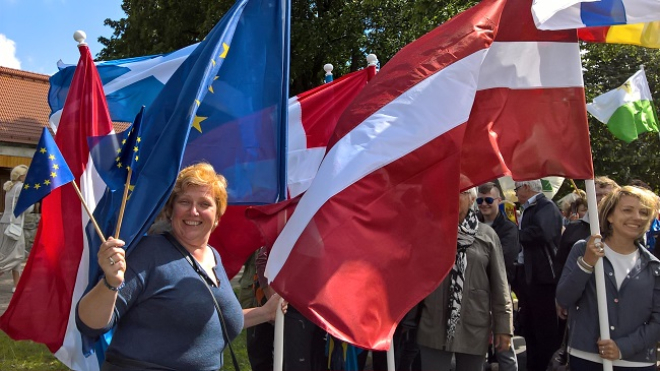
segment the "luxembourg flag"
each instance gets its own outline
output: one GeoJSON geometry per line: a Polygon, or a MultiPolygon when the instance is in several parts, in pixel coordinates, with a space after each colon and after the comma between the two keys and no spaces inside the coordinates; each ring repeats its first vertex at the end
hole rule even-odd
{"type": "MultiPolygon", "coordinates": [[[[304,192],[309,186],[314,178],[326,151],[326,147],[341,114],[376,73],[375,67],[371,66],[344,76],[332,82],[324,84],[289,99],[288,104],[287,168],[287,198],[293,198],[304,192]]],[[[245,211],[249,206],[229,205],[217,229],[212,233],[209,243],[220,252],[223,259],[223,265],[229,277],[236,275],[250,255],[264,244],[262,236],[254,223],[245,218],[245,211]],[[240,229],[241,233],[234,233],[240,229]]]]}
{"type": "Polygon", "coordinates": [[[573,29],[587,27],[607,26],[645,23],[660,20],[660,2],[656,0],[535,0],[532,6],[532,13],[536,24],[539,29],[550,30],[573,29]]]}
{"type": "Polygon", "coordinates": [[[411,308],[425,298],[444,278],[455,260],[459,190],[476,185],[485,177],[490,180],[508,171],[515,175],[537,176],[569,174],[586,178],[593,176],[578,47],[575,32],[537,34],[529,10],[532,1],[484,0],[405,47],[386,64],[341,116],[317,175],[273,245],[265,273],[276,291],[308,317],[339,339],[364,348],[387,350],[396,325],[411,308]],[[549,141],[547,125],[556,125],[563,134],[576,140],[567,146],[555,145],[548,156],[543,152],[549,141]],[[475,158],[468,163],[462,158],[479,146],[486,147],[489,158],[475,158]],[[540,115],[547,112],[557,115],[556,121],[541,119],[529,120],[534,109],[540,115]],[[499,125],[509,130],[488,131],[499,125]]]}
{"type": "MultiPolygon", "coordinates": [[[[75,370],[98,370],[100,362],[94,357],[84,358],[82,351],[81,335],[76,328],[72,303],[77,303],[88,283],[89,255],[88,237],[84,232],[89,220],[73,187],[66,185],[55,190],[42,201],[42,217],[33,248],[18,286],[7,310],[0,319],[0,328],[15,340],[28,339],[45,344],[54,355],[67,366],[75,370]]],[[[93,165],[87,142],[88,137],[108,135],[114,130],[107,109],[103,88],[87,45],[82,43],[79,48],[81,54],[64,108],[55,140],[72,172],[87,204],[93,213],[105,189],[105,185],[93,165]]]]}

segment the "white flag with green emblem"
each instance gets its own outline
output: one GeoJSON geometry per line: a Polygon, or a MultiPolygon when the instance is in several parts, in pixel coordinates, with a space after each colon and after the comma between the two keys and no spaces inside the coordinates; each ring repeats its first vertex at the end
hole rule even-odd
{"type": "Polygon", "coordinates": [[[639,134],[646,132],[658,132],[658,120],[647,79],[643,68],[619,87],[595,98],[593,103],[587,104],[587,111],[602,122],[607,124],[609,129],[614,136],[629,143],[638,138],[639,134]]]}

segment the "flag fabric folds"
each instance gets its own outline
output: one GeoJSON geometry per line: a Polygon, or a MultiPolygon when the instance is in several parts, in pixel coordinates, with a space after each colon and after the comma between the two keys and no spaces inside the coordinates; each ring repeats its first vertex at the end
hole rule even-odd
{"type": "MultiPolygon", "coordinates": [[[[183,161],[183,166],[204,160],[210,163],[228,179],[229,204],[259,204],[275,202],[284,199],[286,194],[285,145],[289,71],[289,0],[246,0],[245,9],[235,36],[235,40],[221,70],[213,82],[206,87],[207,91],[194,119],[183,161]]],[[[148,111],[156,103],[155,99],[179,65],[192,65],[186,61],[201,44],[196,44],[169,54],[104,62],[98,64],[112,118],[118,121],[131,122],[143,104],[148,111]]],[[[52,77],[49,101],[52,111],[51,122],[57,122],[57,111],[66,95],[72,68],[66,67],[52,77]]]]}
{"type": "MultiPolygon", "coordinates": [[[[75,370],[99,370],[98,360],[93,357],[85,358],[82,353],[81,335],[76,328],[72,311],[87,286],[90,259],[96,260],[95,254],[91,258],[89,251],[89,235],[86,230],[89,220],[73,187],[61,187],[54,190],[42,201],[42,217],[32,250],[17,289],[7,310],[0,319],[0,328],[15,340],[27,339],[45,344],[63,364],[75,370]]],[[[87,205],[94,211],[105,187],[91,162],[87,138],[110,134],[113,129],[104,98],[103,90],[88,47],[79,45],[81,56],[72,81],[55,140],[79,187],[87,205]]]]}
{"type": "Polygon", "coordinates": [[[587,105],[587,110],[600,121],[606,124],[611,133],[617,138],[629,143],[637,139],[639,134],[646,132],[659,132],[657,113],[643,67],[619,87],[594,98],[593,102],[587,105]]]}
{"type": "MultiPolygon", "coordinates": [[[[103,84],[110,115],[113,121],[122,122],[132,122],[142,105],[150,106],[174,72],[192,52],[198,44],[195,44],[168,54],[139,57],[95,63],[101,80],[103,84]]],[[[56,127],[68,92],[75,69],[75,65],[67,65],[59,61],[58,66],[59,71],[50,77],[50,86],[48,99],[51,110],[51,124],[56,127]]]]}
{"type": "Polygon", "coordinates": [[[55,189],[74,180],[74,177],[65,160],[47,128],[43,128],[43,130],[30,166],[25,178],[24,185],[14,209],[14,215],[17,217],[30,206],[42,199],[49,194],[55,189]]]}
{"type": "Polygon", "coordinates": [[[223,67],[211,85],[195,116],[183,159],[183,166],[204,160],[213,165],[216,171],[224,175],[228,183],[228,196],[230,204],[250,204],[271,203],[286,198],[286,131],[289,76],[289,29],[288,0],[251,0],[247,3],[228,56],[223,67]]]}
{"type": "Polygon", "coordinates": [[[128,172],[131,167],[136,168],[135,164],[139,159],[139,149],[141,141],[140,128],[144,110],[144,105],[133,122],[124,132],[100,137],[88,138],[89,145],[93,161],[97,170],[109,189],[114,190],[123,189],[127,180],[128,172]]]}
{"type": "MultiPolygon", "coordinates": [[[[315,176],[326,150],[327,144],[341,114],[349,104],[375,74],[375,67],[368,68],[348,74],[330,83],[324,84],[289,99],[288,131],[287,142],[287,197],[296,197],[307,189],[315,176]]],[[[248,206],[230,205],[223,216],[220,224],[212,234],[209,243],[220,252],[223,259],[223,265],[229,277],[235,276],[250,255],[264,244],[262,236],[254,224],[245,218],[245,212],[248,206]]]]}
{"type": "Polygon", "coordinates": [[[593,176],[579,51],[576,32],[541,32],[535,28],[529,9],[532,1],[487,0],[464,12],[404,48],[387,63],[341,116],[315,179],[298,204],[272,248],[265,274],[277,292],[333,336],[364,348],[387,350],[396,325],[409,309],[435,289],[452,266],[455,256],[459,190],[508,174],[527,179],[556,175],[588,178],[593,176]],[[576,136],[567,145],[553,145],[546,154],[547,140],[557,134],[576,136]],[[553,119],[533,117],[535,111],[539,117],[550,111],[553,119]],[[480,149],[483,156],[466,160],[480,149]],[[404,282],[415,282],[413,288],[404,282]],[[547,128],[558,123],[560,128],[547,128]]]}
{"type": "Polygon", "coordinates": [[[420,301],[437,286],[449,270],[454,261],[459,203],[452,195],[459,194],[460,150],[464,127],[469,115],[476,90],[481,62],[497,31],[504,2],[487,0],[464,12],[404,48],[386,64],[341,116],[317,175],[277,239],[270,253],[266,274],[274,289],[305,315],[339,339],[364,348],[387,350],[396,324],[413,305],[420,301]],[[416,282],[413,289],[405,282],[416,282]]]}
{"type": "Polygon", "coordinates": [[[636,24],[596,27],[578,28],[578,36],[582,41],[598,43],[603,43],[624,44],[641,46],[649,48],[660,48],[660,21],[636,24]]]}
{"type": "Polygon", "coordinates": [[[593,172],[580,51],[575,30],[557,31],[541,31],[536,28],[529,10],[519,4],[527,1],[510,2],[502,19],[502,25],[483,63],[478,89],[466,129],[461,159],[461,189],[480,184],[508,174],[517,180],[539,179],[548,176],[557,176],[575,179],[589,179],[593,177],[593,172]],[[568,142],[558,138],[572,138],[568,142]]]}
{"type": "Polygon", "coordinates": [[[583,0],[535,0],[532,9],[534,20],[539,29],[550,30],[573,29],[585,27],[606,26],[645,23],[660,20],[660,2],[653,0],[611,0],[605,1],[583,0]]]}
{"type": "MultiPolygon", "coordinates": [[[[128,254],[148,230],[169,197],[179,171],[189,133],[200,104],[225,61],[227,56],[233,53],[229,45],[234,45],[236,28],[240,23],[247,5],[251,0],[239,0],[227,13],[173,75],[150,107],[146,108],[140,124],[138,150],[139,160],[135,161],[136,157],[131,158],[132,175],[131,188],[126,205],[120,238],[126,242],[128,254]]],[[[112,235],[115,229],[122,198],[122,192],[112,192],[108,190],[100,202],[95,214],[101,228],[107,235],[112,235]]],[[[90,279],[98,277],[100,271],[90,270],[90,279]]],[[[100,240],[92,244],[93,250],[98,248],[100,240]]]]}

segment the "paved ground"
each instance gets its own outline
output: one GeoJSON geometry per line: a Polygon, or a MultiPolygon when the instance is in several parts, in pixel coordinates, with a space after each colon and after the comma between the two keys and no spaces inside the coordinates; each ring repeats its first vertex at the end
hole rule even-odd
{"type": "Polygon", "coordinates": [[[8,306],[12,296],[12,292],[11,290],[13,285],[13,281],[11,272],[8,272],[0,276],[0,316],[4,313],[8,306]]]}

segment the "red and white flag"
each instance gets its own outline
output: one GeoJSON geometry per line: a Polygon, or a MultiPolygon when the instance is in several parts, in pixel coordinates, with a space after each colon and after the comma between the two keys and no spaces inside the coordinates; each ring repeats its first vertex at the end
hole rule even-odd
{"type": "MultiPolygon", "coordinates": [[[[346,75],[332,82],[324,84],[289,99],[289,115],[287,145],[288,154],[287,171],[287,183],[288,197],[293,198],[304,192],[309,186],[314,178],[326,151],[327,144],[340,116],[349,104],[375,74],[375,67],[372,66],[346,75]]],[[[229,206],[218,227],[211,235],[209,243],[220,252],[225,270],[230,278],[237,274],[250,255],[264,244],[262,235],[253,223],[245,217],[246,206],[229,206]]]]}
{"type": "Polygon", "coordinates": [[[537,34],[514,34],[530,31],[516,24],[530,17],[531,0],[485,0],[405,47],[391,60],[358,96],[341,117],[317,175],[297,206],[271,250],[266,273],[274,289],[305,315],[337,338],[364,348],[387,350],[397,323],[410,308],[427,296],[442,281],[455,259],[459,190],[496,177],[505,170],[495,167],[477,168],[494,161],[517,175],[592,175],[591,165],[581,166],[573,173],[565,162],[590,162],[589,146],[583,88],[577,43],[564,43],[561,56],[546,52],[546,38],[526,46],[537,34]],[[465,163],[461,158],[481,146],[518,151],[516,145],[511,149],[498,143],[515,143],[525,149],[528,141],[546,133],[545,120],[524,121],[528,109],[520,106],[521,119],[511,120],[517,111],[508,109],[508,94],[516,95],[515,104],[530,104],[539,114],[550,112],[568,120],[561,123],[563,129],[576,135],[575,145],[553,148],[560,157],[548,160],[543,151],[546,146],[524,152],[533,157],[524,161],[503,152],[487,154],[496,157],[465,163]],[[465,133],[490,131],[478,125],[503,125],[502,138],[486,137],[486,142],[465,133]],[[547,86],[560,97],[559,101],[549,100],[542,90],[547,86]],[[552,78],[539,70],[557,62],[552,78]],[[517,90],[525,90],[527,99],[522,103],[517,90]],[[528,127],[507,129],[510,122],[528,127]],[[560,103],[582,99],[583,104],[560,103]],[[468,180],[461,180],[461,165],[468,180]],[[508,160],[520,161],[521,168],[508,160]],[[497,45],[509,41],[516,42],[511,45],[497,45]]]}
{"type": "MultiPolygon", "coordinates": [[[[88,240],[86,236],[89,220],[73,187],[66,185],[56,189],[42,201],[42,217],[33,247],[19,284],[7,310],[0,319],[0,328],[15,340],[29,339],[46,345],[62,363],[75,370],[99,370],[99,362],[96,357],[85,358],[82,352],[81,336],[76,327],[74,313],[75,306],[89,283],[89,253],[88,240]]],[[[107,135],[114,129],[108,112],[102,84],[87,45],[79,47],[81,54],[64,107],[55,140],[73,174],[87,204],[93,212],[106,187],[93,166],[88,147],[87,137],[107,135]]]]}
{"type": "Polygon", "coordinates": [[[527,1],[523,0],[511,1],[502,16],[500,28],[482,66],[477,92],[465,135],[461,161],[462,189],[508,175],[517,180],[531,180],[553,175],[576,179],[593,178],[593,171],[580,54],[576,30],[556,31],[541,31],[536,28],[527,1]]]}

